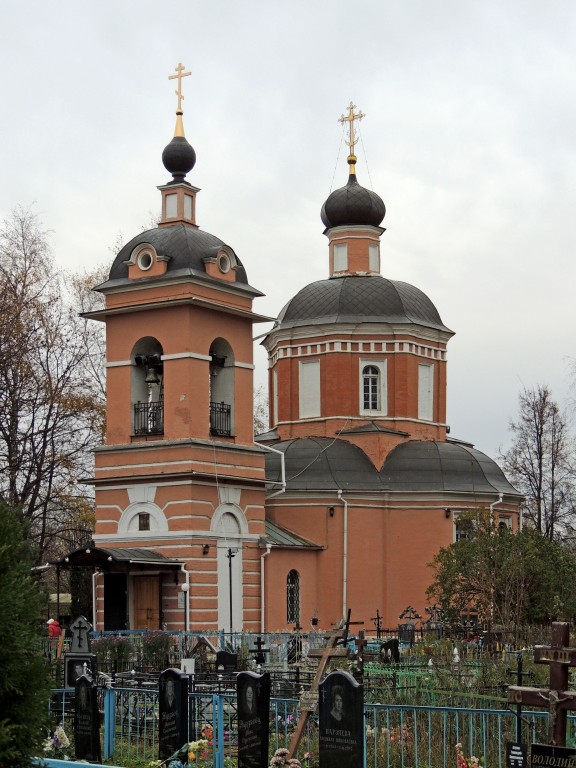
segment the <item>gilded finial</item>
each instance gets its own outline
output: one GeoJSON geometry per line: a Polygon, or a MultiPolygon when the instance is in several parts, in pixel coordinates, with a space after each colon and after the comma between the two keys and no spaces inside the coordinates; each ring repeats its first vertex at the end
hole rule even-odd
{"type": "Polygon", "coordinates": [[[182,106],[182,101],[184,98],[182,91],[182,78],[191,75],[190,71],[186,72],[184,71],[185,67],[180,62],[177,67],[175,67],[176,74],[170,75],[168,79],[178,79],[178,86],[175,92],[178,98],[177,109],[176,113],[177,117],[175,131],[174,135],[184,137],[185,135],[182,117],[183,113],[182,106]]]}
{"type": "Polygon", "coordinates": [[[355,114],[356,105],[351,101],[348,108],[348,115],[343,114],[338,121],[343,124],[347,122],[349,123],[349,138],[345,141],[350,148],[350,152],[348,157],[348,161],[350,168],[350,173],[355,173],[355,169],[356,157],[354,153],[354,148],[357,141],[355,133],[355,126],[354,124],[357,119],[359,121],[366,115],[360,111],[355,114]]]}

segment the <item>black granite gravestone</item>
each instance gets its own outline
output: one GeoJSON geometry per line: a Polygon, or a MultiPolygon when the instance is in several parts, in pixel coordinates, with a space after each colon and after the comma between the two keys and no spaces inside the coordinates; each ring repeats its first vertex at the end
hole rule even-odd
{"type": "Polygon", "coordinates": [[[75,706],[74,729],[75,755],[76,759],[94,762],[101,762],[100,733],[100,727],[97,697],[97,688],[88,677],[82,675],[77,680],[75,686],[75,706]]]}
{"type": "Polygon", "coordinates": [[[269,732],[270,680],[270,673],[260,675],[250,672],[240,672],[237,677],[238,731],[238,768],[266,768],[268,764],[269,732]]]}
{"type": "Polygon", "coordinates": [[[391,638],[381,643],[380,650],[380,657],[383,663],[400,663],[400,657],[399,640],[396,638],[391,638]]]}
{"type": "Polygon", "coordinates": [[[323,768],[357,768],[363,765],[364,751],[364,732],[363,687],[347,672],[336,671],[329,674],[319,686],[320,697],[319,716],[319,761],[323,768]]]}
{"type": "Polygon", "coordinates": [[[163,760],[169,757],[178,750],[189,740],[188,725],[189,678],[176,669],[167,669],[159,676],[159,759],[163,760]]]}
{"type": "Polygon", "coordinates": [[[225,674],[233,673],[237,671],[238,663],[238,654],[225,651],[218,651],[216,655],[216,666],[217,672],[221,672],[225,674]]]}
{"type": "Polygon", "coordinates": [[[70,688],[75,687],[76,681],[83,675],[94,680],[97,673],[97,660],[95,654],[85,653],[66,653],[64,656],[64,684],[66,688],[70,688]]]}

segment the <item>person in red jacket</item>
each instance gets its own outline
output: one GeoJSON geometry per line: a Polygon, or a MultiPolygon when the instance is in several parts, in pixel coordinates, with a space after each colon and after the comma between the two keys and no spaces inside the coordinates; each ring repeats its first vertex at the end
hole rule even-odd
{"type": "Polygon", "coordinates": [[[48,635],[50,639],[57,638],[61,635],[61,629],[60,625],[58,621],[50,618],[47,622],[48,626],[48,635]]]}

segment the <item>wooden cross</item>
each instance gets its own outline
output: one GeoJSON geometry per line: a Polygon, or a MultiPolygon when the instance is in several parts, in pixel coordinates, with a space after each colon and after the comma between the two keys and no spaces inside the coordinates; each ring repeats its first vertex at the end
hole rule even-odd
{"type": "Polygon", "coordinates": [[[178,87],[175,93],[178,98],[178,103],[177,110],[180,111],[182,110],[181,103],[184,98],[182,91],[182,78],[191,75],[191,71],[184,72],[185,67],[180,62],[175,69],[177,74],[171,75],[167,79],[178,79],[178,87]]]}
{"type": "MultiPolygon", "coordinates": [[[[348,621],[345,626],[326,636],[327,642],[326,647],[311,649],[307,652],[309,657],[320,657],[316,673],[310,688],[310,692],[318,694],[320,681],[329,662],[334,658],[348,656],[349,652],[346,643],[350,613],[348,613],[348,621]],[[336,646],[344,640],[344,647],[336,646]]],[[[301,714],[295,730],[291,738],[286,759],[290,760],[294,757],[306,728],[309,717],[316,708],[316,703],[307,705],[301,705],[301,714]]],[[[309,697],[310,702],[313,697],[309,697]]]]}
{"type": "Polygon", "coordinates": [[[349,139],[345,141],[350,148],[350,154],[354,156],[354,148],[356,143],[355,130],[354,124],[356,120],[360,121],[365,116],[362,112],[354,113],[355,106],[351,100],[348,109],[348,115],[342,115],[338,122],[342,123],[349,122],[349,139]]]}
{"type": "Polygon", "coordinates": [[[576,648],[568,648],[569,638],[569,624],[565,622],[552,622],[551,646],[534,646],[534,663],[546,664],[550,665],[550,681],[549,688],[545,689],[525,686],[509,686],[509,703],[541,707],[543,703],[548,703],[549,719],[549,741],[552,746],[566,746],[567,714],[569,710],[576,710],[576,691],[567,690],[569,667],[576,667],[576,648]]]}

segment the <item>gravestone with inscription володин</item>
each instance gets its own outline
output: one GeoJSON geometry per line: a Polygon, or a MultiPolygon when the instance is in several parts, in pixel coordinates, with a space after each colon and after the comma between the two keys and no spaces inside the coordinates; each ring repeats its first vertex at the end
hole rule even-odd
{"type": "Polygon", "coordinates": [[[240,672],[237,677],[238,735],[238,768],[266,768],[268,764],[269,734],[270,676],[268,672],[260,675],[250,672],[240,672]]]}
{"type": "Polygon", "coordinates": [[[319,761],[322,768],[357,768],[363,765],[364,751],[364,725],[363,686],[354,679],[348,672],[334,671],[327,676],[319,686],[319,761]]]}

